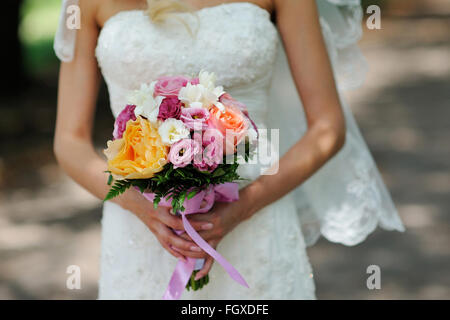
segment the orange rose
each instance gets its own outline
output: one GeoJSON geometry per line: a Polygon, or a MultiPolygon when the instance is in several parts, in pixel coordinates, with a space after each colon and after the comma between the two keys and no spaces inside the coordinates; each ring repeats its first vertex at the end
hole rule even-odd
{"type": "Polygon", "coordinates": [[[209,125],[219,130],[225,138],[224,145],[225,154],[232,154],[236,151],[236,147],[245,137],[248,131],[249,127],[249,123],[247,119],[243,113],[238,108],[231,106],[225,105],[225,111],[223,112],[214,106],[210,110],[210,116],[208,122],[209,125]]]}
{"type": "Polygon", "coordinates": [[[127,122],[127,126],[122,138],[107,143],[108,148],[104,152],[108,160],[108,169],[114,175],[116,179],[144,179],[153,177],[155,173],[161,171],[167,162],[168,147],[163,144],[158,133],[158,129],[152,125],[149,121],[139,116],[135,121],[131,120],[127,122]]]}

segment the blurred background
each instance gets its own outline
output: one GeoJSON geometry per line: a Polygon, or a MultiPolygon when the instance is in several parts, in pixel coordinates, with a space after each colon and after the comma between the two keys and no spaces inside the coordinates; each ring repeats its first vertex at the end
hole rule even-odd
{"type": "MultiPolygon", "coordinates": [[[[387,184],[407,229],[406,233],[376,231],[363,244],[349,248],[322,240],[309,250],[319,299],[450,299],[450,10],[450,0],[363,0],[364,8],[373,3],[382,8],[382,30],[370,30],[365,28],[361,46],[371,67],[364,87],[346,95],[387,184]],[[373,264],[381,267],[381,290],[367,290],[367,267],[373,264]]],[[[58,22],[61,0],[5,0],[0,14],[4,47],[0,54],[2,77],[0,111],[0,299],[96,299],[99,271],[101,202],[76,185],[57,166],[52,150],[59,62],[52,51],[53,38],[58,22]],[[66,285],[68,265],[81,266],[81,290],[67,290],[66,285]]],[[[95,143],[100,151],[111,134],[113,119],[109,109],[105,87],[100,92],[96,118],[95,143]]]]}

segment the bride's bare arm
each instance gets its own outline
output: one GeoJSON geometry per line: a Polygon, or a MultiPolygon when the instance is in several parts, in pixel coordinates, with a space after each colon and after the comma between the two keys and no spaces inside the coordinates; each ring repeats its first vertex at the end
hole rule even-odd
{"type": "MultiPolygon", "coordinates": [[[[282,197],[302,183],[338,152],[345,142],[345,122],[338,96],[332,70],[322,35],[315,0],[274,0],[274,5],[277,16],[277,25],[282,37],[295,83],[303,103],[308,125],[308,129],[304,136],[280,159],[278,172],[273,175],[263,175],[240,192],[240,201],[226,204],[218,203],[209,214],[196,215],[195,220],[211,221],[215,225],[214,229],[200,233],[212,246],[216,246],[226,234],[242,221],[249,218],[259,210],[282,197]]],[[[209,256],[205,265],[198,275],[199,279],[208,273],[213,261],[209,256]]]]}
{"type": "Polygon", "coordinates": [[[303,103],[308,126],[307,132],[280,160],[278,173],[272,176],[262,176],[244,192],[250,194],[252,206],[249,212],[255,212],[278,199],[302,183],[312,175],[325,163],[337,153],[343,145],[345,140],[345,121],[340,103],[332,70],[321,31],[316,4],[316,0],[274,0],[277,14],[277,23],[285,48],[294,81],[303,103]]]}
{"type": "MultiPolygon", "coordinates": [[[[108,190],[106,182],[107,177],[104,172],[107,168],[105,160],[95,152],[92,140],[92,132],[95,109],[100,79],[100,75],[95,54],[95,50],[99,30],[96,17],[96,1],[80,1],[82,15],[81,28],[77,33],[76,49],[73,61],[61,64],[59,84],[57,117],[54,144],[54,151],[59,164],[67,174],[79,184],[100,199],[104,198],[108,190]]],[[[168,228],[183,229],[181,219],[171,215],[165,207],[154,211],[152,204],[145,200],[137,191],[131,190],[114,200],[124,208],[131,211],[143,221],[156,236],[162,245],[172,254],[179,258],[184,256],[170,247],[182,248],[185,254],[196,258],[199,254],[192,251],[192,247],[197,248],[193,242],[184,240],[176,235],[168,228]]],[[[205,223],[199,222],[193,227],[199,230],[211,227],[205,223]]]]}
{"type": "Polygon", "coordinates": [[[94,52],[98,34],[98,30],[93,16],[94,6],[83,6],[82,11],[81,29],[77,31],[77,37],[75,57],[71,63],[61,63],[59,80],[58,97],[58,106],[54,145],[54,151],[60,165],[68,175],[98,198],[103,198],[107,192],[107,187],[103,171],[106,171],[106,162],[95,152],[91,138],[94,114],[100,78],[94,52]]]}

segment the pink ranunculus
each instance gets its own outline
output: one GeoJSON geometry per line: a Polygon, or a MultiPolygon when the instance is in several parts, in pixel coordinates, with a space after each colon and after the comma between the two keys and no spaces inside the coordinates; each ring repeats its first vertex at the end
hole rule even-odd
{"type": "Polygon", "coordinates": [[[169,97],[165,97],[160,106],[159,109],[158,119],[161,120],[165,120],[169,118],[180,119],[182,107],[182,103],[181,102],[177,97],[173,96],[167,96],[169,97]]]}
{"type": "Polygon", "coordinates": [[[219,164],[222,163],[223,159],[223,145],[221,141],[215,140],[217,141],[212,142],[205,147],[203,153],[203,160],[210,166],[214,166],[219,164]]]}
{"type": "Polygon", "coordinates": [[[197,141],[190,139],[182,139],[171,146],[171,148],[168,157],[169,162],[173,164],[174,168],[181,168],[186,166],[191,163],[195,155],[201,152],[202,149],[200,145],[197,141]]]}
{"type": "Polygon", "coordinates": [[[208,121],[210,115],[209,114],[208,110],[207,110],[203,108],[197,108],[193,107],[191,108],[182,108],[181,113],[180,119],[183,121],[186,126],[192,130],[205,130],[207,127],[207,119],[208,121]]]}
{"type": "Polygon", "coordinates": [[[202,143],[203,146],[207,146],[212,143],[218,143],[222,141],[223,141],[224,138],[222,134],[219,130],[215,128],[209,127],[203,132],[202,143]]]}
{"type": "Polygon", "coordinates": [[[113,135],[114,139],[121,139],[126,129],[126,125],[129,120],[133,120],[134,122],[136,119],[136,115],[135,117],[134,111],[136,107],[135,105],[127,105],[120,113],[116,119],[114,124],[114,128],[113,135]]]}
{"type": "Polygon", "coordinates": [[[199,163],[194,163],[194,167],[200,171],[205,172],[212,172],[216,169],[218,165],[217,164],[209,165],[204,161],[203,161],[199,163]]]}
{"type": "Polygon", "coordinates": [[[206,171],[211,172],[215,170],[219,164],[223,163],[223,137],[221,133],[216,129],[208,129],[204,132],[202,140],[204,148],[202,154],[194,157],[194,167],[201,171],[206,171]]]}
{"type": "MultiPolygon", "coordinates": [[[[173,96],[177,97],[179,92],[181,88],[186,86],[188,82],[194,84],[195,80],[188,77],[182,76],[167,76],[158,78],[157,82],[154,88],[154,96],[164,96],[166,97],[173,96]]],[[[197,81],[198,84],[198,78],[197,81]]]]}
{"type": "Polygon", "coordinates": [[[222,161],[223,160],[219,160],[215,159],[214,154],[215,149],[210,146],[208,146],[202,150],[204,151],[202,152],[203,156],[200,160],[194,159],[194,167],[200,171],[206,172],[204,171],[210,172],[214,171],[222,161]]]}

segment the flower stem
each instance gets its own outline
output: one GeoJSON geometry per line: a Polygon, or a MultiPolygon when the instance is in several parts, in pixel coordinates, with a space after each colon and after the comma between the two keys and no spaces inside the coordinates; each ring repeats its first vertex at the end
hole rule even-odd
{"type": "Polygon", "coordinates": [[[198,272],[198,270],[194,270],[186,286],[186,288],[189,292],[191,288],[194,291],[204,288],[202,287],[209,283],[209,275],[207,275],[198,280],[195,280],[195,277],[198,272]]]}

